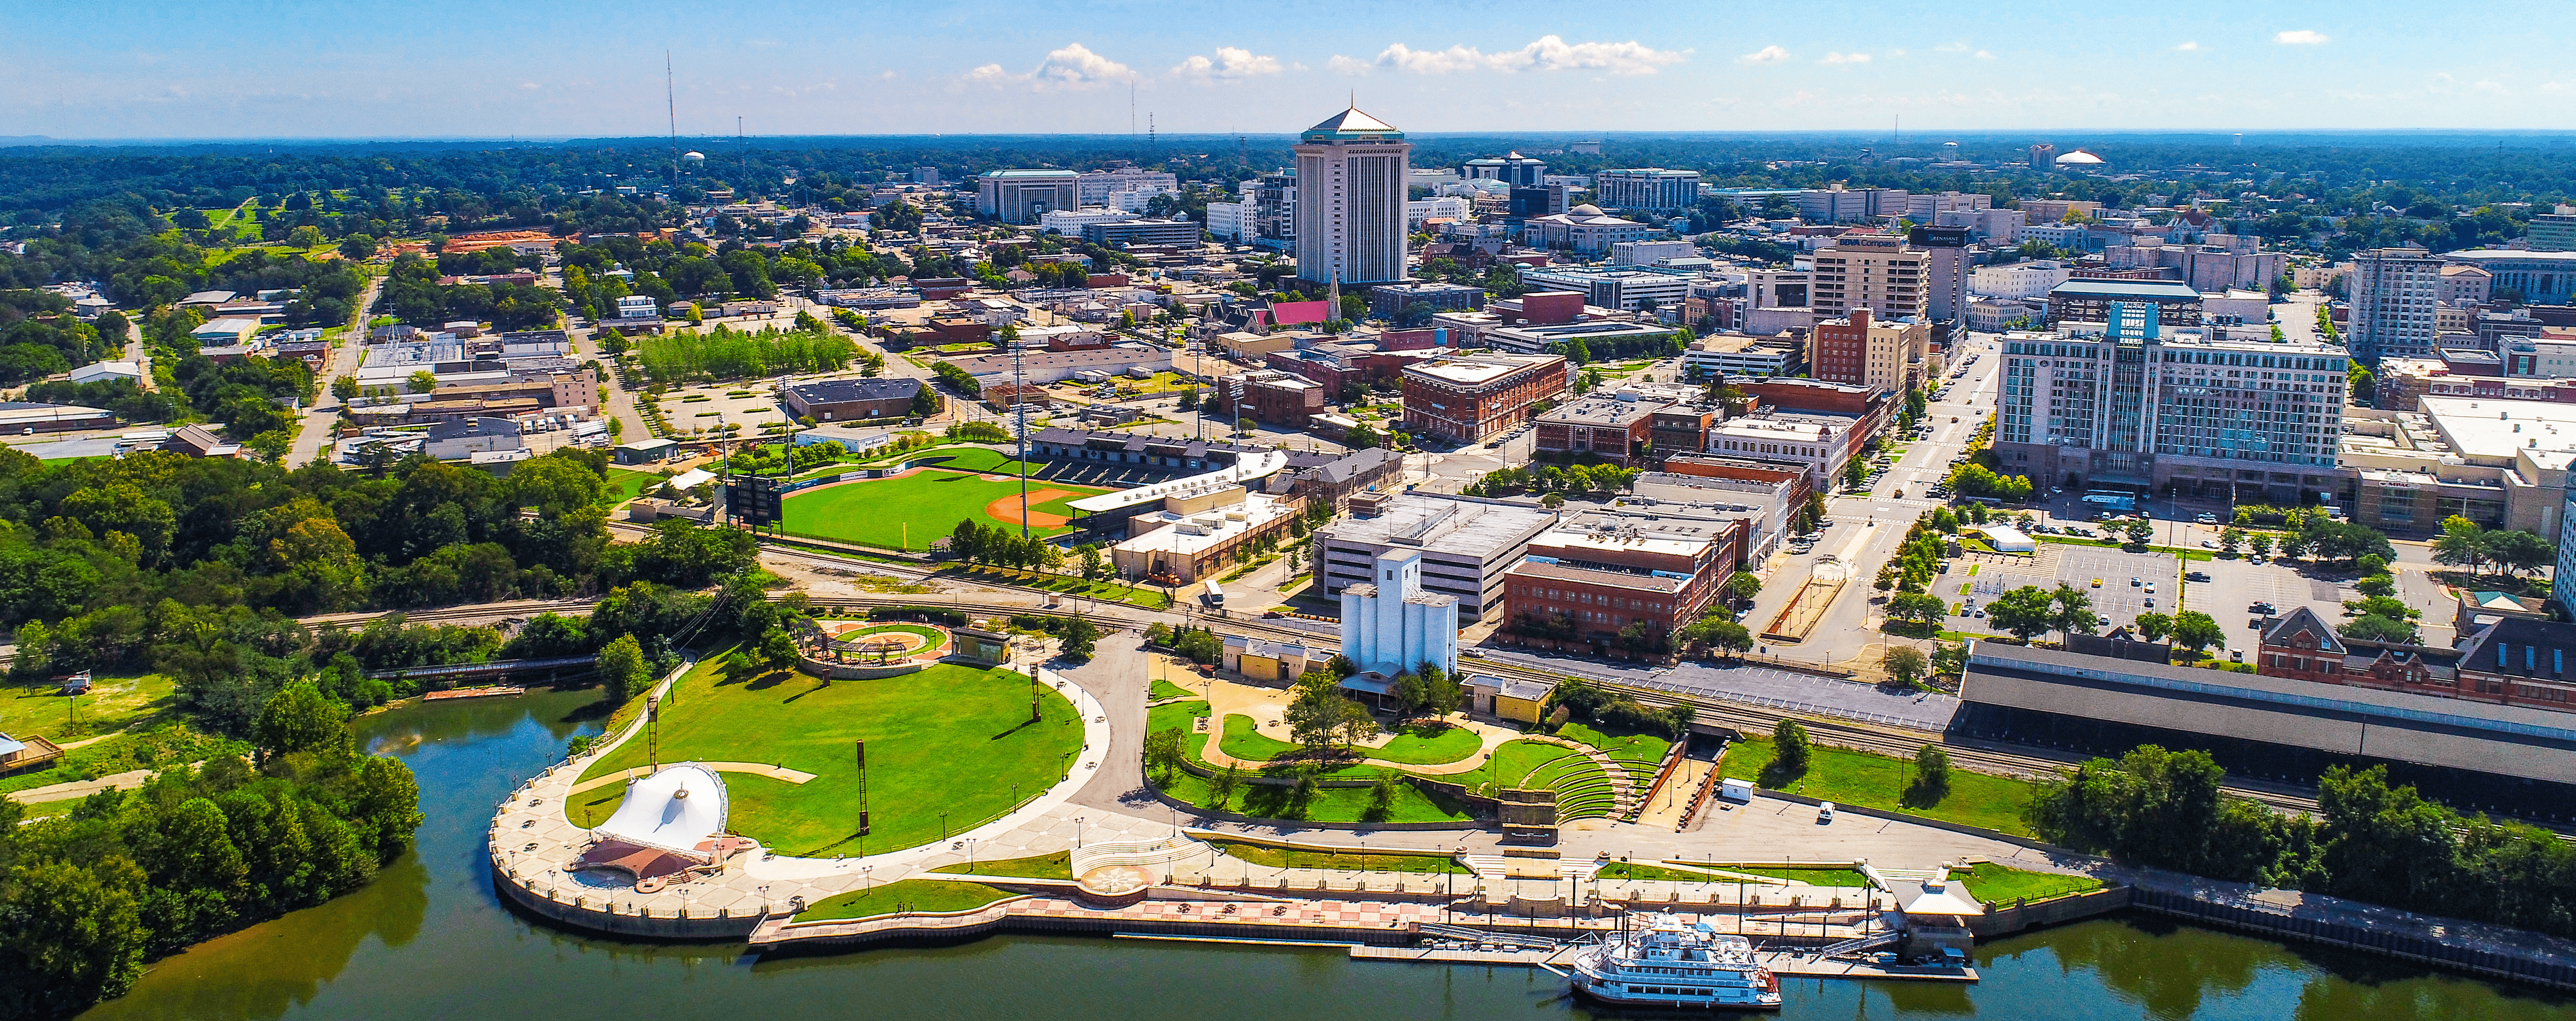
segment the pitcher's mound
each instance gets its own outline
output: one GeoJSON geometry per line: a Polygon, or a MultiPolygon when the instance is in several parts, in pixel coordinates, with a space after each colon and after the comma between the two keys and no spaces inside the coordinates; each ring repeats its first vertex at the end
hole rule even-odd
{"type": "Polygon", "coordinates": [[[1047,488],[1032,490],[1027,494],[1026,503],[1031,508],[1024,523],[1020,514],[1022,498],[1016,494],[992,501],[985,509],[986,516],[1005,524],[1024,524],[1034,527],[1059,527],[1067,524],[1069,519],[1063,516],[1033,509],[1043,502],[1079,495],[1062,489],[1047,488]]]}

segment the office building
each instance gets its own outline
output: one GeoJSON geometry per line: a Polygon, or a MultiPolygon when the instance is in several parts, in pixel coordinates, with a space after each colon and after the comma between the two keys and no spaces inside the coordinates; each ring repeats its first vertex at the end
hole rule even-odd
{"type": "Polygon", "coordinates": [[[2447,264],[2439,268],[2440,289],[2439,294],[2440,301],[2446,304],[2457,303],[2478,304],[2486,302],[2491,295],[2494,275],[2485,269],[2470,265],[2447,264]]]}
{"type": "Polygon", "coordinates": [[[1921,320],[1893,322],[1878,321],[1863,307],[1842,318],[1817,323],[1810,338],[1815,379],[1899,393],[1923,384],[1934,371],[1930,363],[1931,326],[1921,320]]]}
{"type": "Polygon", "coordinates": [[[1248,229],[1256,246],[1276,250],[1293,250],[1296,233],[1296,212],[1297,180],[1293,170],[1284,170],[1263,175],[1249,186],[1248,199],[1250,207],[1248,229]]]}
{"type": "Polygon", "coordinates": [[[2295,507],[2308,495],[2340,489],[2335,443],[2342,428],[2347,352],[2333,346],[2214,340],[2196,330],[2164,330],[2152,304],[2123,304],[2103,326],[2061,326],[2059,334],[2007,333],[1995,449],[1999,472],[2027,476],[2040,485],[2111,485],[2142,491],[2167,486],[2196,497],[2228,494],[2295,507]]]}
{"type": "Polygon", "coordinates": [[[1492,327],[1483,334],[1483,342],[1494,351],[1516,354],[1564,354],[1578,341],[1596,357],[1610,357],[1623,352],[1661,357],[1668,352],[1676,328],[1658,324],[1589,320],[1569,323],[1492,327]]]}
{"type": "Polygon", "coordinates": [[[1078,197],[1081,206],[1116,206],[1113,196],[1121,192],[1139,192],[1144,194],[1171,193],[1179,191],[1177,175],[1169,172],[1150,171],[1130,166],[1080,173],[1078,197]]]}
{"type": "Polygon", "coordinates": [[[1484,290],[1480,287],[1440,282],[1415,282],[1380,286],[1371,289],[1368,296],[1371,316],[1392,320],[1402,317],[1408,309],[1419,306],[1438,311],[1471,311],[1483,302],[1484,290]]]}
{"type": "Polygon", "coordinates": [[[1571,198],[1573,190],[1563,185],[1540,185],[1532,187],[1513,187],[1508,193],[1507,215],[1523,219],[1568,213],[1573,205],[1571,198]]]}
{"type": "Polygon", "coordinates": [[[1813,492],[1829,492],[1863,440],[1859,434],[1865,420],[1847,416],[1777,413],[1759,416],[1741,416],[1713,425],[1708,433],[1706,454],[1794,467],[1805,472],[1805,483],[1813,492]]]}
{"type": "Polygon", "coordinates": [[[1653,414],[1669,403],[1651,399],[1625,399],[1595,395],[1563,403],[1538,416],[1534,450],[1537,454],[1595,458],[1603,462],[1626,468],[1648,449],[1653,414]]]}
{"type": "Polygon", "coordinates": [[[2418,357],[2431,353],[2438,326],[2435,310],[2441,301],[2443,260],[2420,248],[2383,248],[2355,252],[2349,282],[2350,310],[2344,335],[2353,353],[2368,362],[2387,357],[2418,357]]]}
{"type": "Polygon", "coordinates": [[[1362,671],[1390,677],[1416,673],[1427,664],[1453,676],[1457,669],[1460,601],[1455,595],[1424,590],[1422,551],[1396,547],[1376,556],[1371,580],[1341,589],[1343,654],[1362,671]]]}
{"type": "Polygon", "coordinates": [[[2393,533],[2428,535],[2455,514],[2490,529],[2514,529],[2552,537],[2562,528],[2560,496],[2571,459],[2576,459],[2576,403],[2426,394],[2404,410],[2346,409],[2337,454],[2353,498],[2347,504],[2352,521],[2393,533]]]}
{"type": "Polygon", "coordinates": [[[1690,209],[1698,204],[1701,177],[1698,172],[1660,168],[1604,170],[1594,175],[1594,191],[1599,204],[1607,208],[1646,212],[1670,212],[1690,209]]]}
{"type": "Polygon", "coordinates": [[[1312,417],[1323,413],[1329,396],[1321,385],[1300,375],[1274,369],[1265,369],[1220,377],[1203,410],[1214,413],[1224,419],[1251,419],[1257,422],[1298,430],[1306,428],[1312,417]]]}
{"type": "Polygon", "coordinates": [[[1893,234],[1849,233],[1815,253],[1810,304],[1819,318],[1841,318],[1856,310],[1866,310],[1880,320],[1921,319],[1927,315],[1929,295],[1928,256],[1920,250],[1907,247],[1904,238],[1893,234]]]}
{"type": "Polygon", "coordinates": [[[977,214],[1013,224],[1034,223],[1047,212],[1054,210],[1073,210],[1081,208],[1079,175],[1070,170],[996,170],[979,176],[977,214]]]}
{"type": "Polygon", "coordinates": [[[1109,549],[1111,564],[1121,578],[1154,580],[1166,584],[1186,585],[1214,575],[1267,539],[1286,539],[1294,522],[1302,518],[1303,502],[1250,492],[1240,485],[1228,485],[1203,491],[1186,492],[1163,497],[1159,509],[1135,513],[1126,519],[1129,537],[1109,549]]]}
{"type": "Polygon", "coordinates": [[[1501,158],[1486,158],[1468,161],[1460,167],[1459,176],[1466,180],[1497,180],[1512,188],[1535,188],[1541,186],[1546,170],[1546,162],[1513,151],[1501,158]]]}
{"type": "Polygon", "coordinates": [[[1972,271],[1969,287],[1972,293],[1982,296],[2003,299],[2023,299],[2044,300],[2052,289],[2070,279],[2073,272],[2064,262],[2053,260],[2027,260],[2013,263],[1978,267],[1972,271]]]}
{"type": "Polygon", "coordinates": [[[1619,242],[1612,245],[1610,263],[1615,267],[1641,267],[1652,266],[1662,260],[1695,258],[1700,255],[1697,245],[1689,240],[1668,240],[1619,242]]]}
{"type": "Polygon", "coordinates": [[[1219,241],[1239,243],[1249,240],[1248,227],[1252,210],[1252,202],[1209,202],[1206,207],[1207,220],[1205,228],[1210,236],[1219,241]]]}
{"type": "Polygon", "coordinates": [[[1092,243],[1116,247],[1131,245],[1168,245],[1196,248],[1202,240],[1201,225],[1192,221],[1171,219],[1134,219],[1125,221],[1087,223],[1081,227],[1081,236],[1092,243]]]}
{"type": "Polygon", "coordinates": [[[2559,252],[2576,250],[2576,206],[2560,204],[2555,206],[2553,212],[2533,215],[2527,227],[2526,237],[2530,251],[2559,252]]]}
{"type": "Polygon", "coordinates": [[[2560,523],[2554,535],[2557,545],[2556,561],[2550,587],[2550,598],[2561,614],[2576,619],[2576,472],[2571,472],[2565,485],[2560,491],[2560,523]]]}
{"type": "Polygon", "coordinates": [[[1293,148],[1297,161],[1298,202],[1295,248],[1299,279],[1309,283],[1372,284],[1405,280],[1408,237],[1404,220],[1411,146],[1403,132],[1352,107],[1306,130],[1293,148]]]}
{"type": "MultiPolygon", "coordinates": [[[[2497,289],[2510,289],[2520,292],[2526,302],[2533,304],[2567,304],[2576,300],[2576,250],[2542,250],[2535,245],[2533,249],[2479,249],[2448,252],[2442,258],[2455,262],[2477,266],[2493,274],[2492,286],[2497,289]]],[[[2358,294],[2357,279],[2354,293],[2358,294]]]]}
{"type": "Polygon", "coordinates": [[[1349,514],[1318,531],[1315,542],[1317,574],[1327,596],[1337,596],[1350,586],[1376,583],[1378,558],[1391,551],[1415,552],[1421,556],[1421,591],[1456,597],[1459,617],[1472,622],[1501,609],[1505,576],[1523,557],[1531,540],[1557,522],[1557,514],[1534,504],[1460,496],[1407,492],[1353,494],[1349,514]]]}
{"type": "Polygon", "coordinates": [[[1437,437],[1460,443],[1480,443],[1529,419],[1533,405],[1555,399],[1567,390],[1570,364],[1563,357],[1545,354],[1475,354],[1435,358],[1404,366],[1401,377],[1406,432],[1437,437]]]}
{"type": "Polygon", "coordinates": [[[1949,191],[1938,193],[1910,193],[1906,201],[1905,217],[1918,224],[1942,225],[1938,217],[1949,213],[1972,214],[1992,209],[1992,197],[1985,193],[1965,193],[1949,191]]]}
{"type": "Polygon", "coordinates": [[[1956,322],[1965,315],[1970,241],[1966,227],[1915,226],[1908,233],[1908,245],[1924,254],[1924,284],[1926,292],[1926,314],[1932,322],[1944,324],[1956,322]]]}
{"type": "Polygon", "coordinates": [[[2031,329],[2045,324],[2046,307],[2043,303],[2022,299],[2000,299],[1978,298],[1968,304],[1966,319],[1969,329],[1978,332],[2000,332],[2007,329],[2031,329]]]}
{"type": "Polygon", "coordinates": [[[1868,188],[1853,189],[1833,188],[1801,191],[1798,197],[1799,217],[1807,222],[1824,224],[1866,222],[1905,215],[1910,207],[1912,196],[1903,189],[1868,188]]]}
{"type": "Polygon", "coordinates": [[[1600,308],[1631,311],[1679,305],[1688,293],[1692,281],[1684,276],[1639,269],[1596,269],[1552,266],[1522,269],[1521,280],[1531,290],[1571,291],[1585,295],[1584,304],[1600,308]]]}

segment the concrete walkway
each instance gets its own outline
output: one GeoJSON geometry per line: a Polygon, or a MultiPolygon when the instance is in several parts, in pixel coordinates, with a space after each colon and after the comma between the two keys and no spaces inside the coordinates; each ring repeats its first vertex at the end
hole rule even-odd
{"type": "Polygon", "coordinates": [[[29,804],[84,798],[107,789],[136,789],[154,774],[155,770],[143,769],[124,772],[89,780],[68,782],[11,792],[6,795],[9,799],[29,804]]]}
{"type": "MultiPolygon", "coordinates": [[[[743,773],[768,777],[799,785],[815,779],[816,775],[775,765],[743,762],[719,762],[699,761],[694,764],[719,772],[743,773]]],[[[576,794],[589,790],[624,782],[633,778],[650,775],[655,770],[648,766],[631,768],[580,782],[571,788],[569,793],[576,794]]]]}

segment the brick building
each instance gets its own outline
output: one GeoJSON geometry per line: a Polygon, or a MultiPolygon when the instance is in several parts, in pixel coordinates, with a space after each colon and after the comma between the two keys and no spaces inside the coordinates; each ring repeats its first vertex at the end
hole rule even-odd
{"type": "Polygon", "coordinates": [[[1505,576],[1505,591],[1510,614],[1505,637],[1517,642],[1551,648],[1590,647],[1610,653],[1653,654],[1664,652],[1672,633],[1700,618],[1741,559],[1750,520],[1635,512],[1607,509],[1575,515],[1531,540],[1525,558],[1505,576]]]}
{"type": "Polygon", "coordinates": [[[1569,383],[1569,363],[1561,356],[1482,354],[1436,358],[1407,366],[1402,374],[1405,428],[1410,434],[1443,438],[1460,443],[1480,443],[1529,419],[1536,404],[1563,395],[1569,383]]]}
{"type": "Polygon", "coordinates": [[[866,420],[902,417],[909,414],[915,395],[922,389],[922,381],[914,378],[876,377],[823,380],[791,385],[784,389],[783,400],[791,412],[801,418],[809,417],[819,422],[866,420]]]}
{"type": "Polygon", "coordinates": [[[1299,375],[1277,370],[1262,370],[1225,376],[1218,379],[1208,407],[1232,419],[1251,418],[1258,422],[1303,430],[1313,416],[1323,413],[1328,397],[1322,385],[1299,375]]]}
{"type": "Polygon", "coordinates": [[[1631,467],[1632,459],[1643,456],[1649,448],[1654,413],[1667,405],[1654,400],[1625,400],[1595,396],[1564,403],[1537,417],[1535,450],[1539,456],[1556,455],[1572,458],[1587,455],[1621,467],[1631,467]]]}

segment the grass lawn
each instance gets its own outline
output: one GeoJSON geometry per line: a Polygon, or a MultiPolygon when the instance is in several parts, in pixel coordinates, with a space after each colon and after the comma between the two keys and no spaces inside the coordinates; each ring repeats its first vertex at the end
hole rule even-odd
{"type": "Polygon", "coordinates": [[[1158,701],[1173,698],[1189,698],[1198,697],[1200,693],[1176,685],[1167,680],[1155,679],[1152,684],[1149,695],[1149,701],[1158,701]]]}
{"type": "Polygon", "coordinates": [[[173,681],[160,673],[135,676],[95,676],[90,693],[73,698],[60,695],[58,685],[47,683],[0,689],[0,729],[20,735],[42,735],[60,744],[100,733],[116,731],[157,717],[174,706],[173,681]]]}
{"type": "Polygon", "coordinates": [[[1670,750],[1671,741],[1659,735],[1637,734],[1614,736],[1584,724],[1568,723],[1558,729],[1557,736],[1578,741],[1601,750],[1615,760],[1656,766],[1670,750]]]}
{"type": "Polygon", "coordinates": [[[1731,881],[1728,877],[1709,872],[1635,863],[1614,861],[1603,866],[1597,874],[1602,879],[1658,881],[1714,882],[1731,881]]]}
{"type": "Polygon", "coordinates": [[[1470,729],[1448,726],[1415,726],[1406,728],[1382,748],[1367,751],[1368,757],[1388,762],[1422,765],[1435,765],[1461,761],[1477,753],[1482,747],[1482,738],[1470,729]]]}
{"type": "Polygon", "coordinates": [[[1226,855],[1252,864],[1271,867],[1380,871],[1387,872],[1473,874],[1471,870],[1444,856],[1319,851],[1281,848],[1234,842],[1217,842],[1216,846],[1226,855]]]}
{"type": "Polygon", "coordinates": [[[657,487],[665,480],[657,473],[612,467],[608,469],[605,490],[611,503],[620,503],[640,497],[648,488],[657,487]]]}
{"type": "Polygon", "coordinates": [[[1244,761],[1266,761],[1302,750],[1303,746],[1269,737],[1258,733],[1254,719],[1241,715],[1229,715],[1223,719],[1224,734],[1219,748],[1227,755],[1244,761]]]}
{"type": "Polygon", "coordinates": [[[1051,854],[1002,860],[979,860],[972,863],[956,863],[931,870],[940,873],[1003,876],[1044,879],[1072,879],[1069,851],[1058,851],[1051,854]]]}
{"type": "Polygon", "coordinates": [[[1463,822],[1472,818],[1463,805],[1430,797],[1408,783],[1399,787],[1390,810],[1381,818],[1371,817],[1369,788],[1318,788],[1311,800],[1300,806],[1293,801],[1293,789],[1285,786],[1243,784],[1225,804],[1218,806],[1205,780],[1184,771],[1177,774],[1163,789],[1165,793],[1190,804],[1259,817],[1297,819],[1321,822],[1463,822]]]}
{"type": "MultiPolygon", "coordinates": [[[[1991,776],[1953,768],[1949,792],[1937,806],[1913,807],[1898,804],[1911,776],[1911,761],[1815,745],[1808,772],[1783,788],[1789,792],[1844,804],[1929,817],[2025,836],[2033,835],[2019,816],[2035,791],[2035,784],[2020,779],[1991,776]]],[[[1758,781],[1774,754],[1770,741],[1755,738],[1730,745],[1721,767],[1724,777],[1758,781]]]]}
{"type": "MultiPolygon", "coordinates": [[[[1060,781],[1080,750],[1083,730],[1071,702],[1048,689],[1040,723],[1029,722],[1029,684],[1019,675],[942,663],[898,677],[830,683],[789,671],[744,682],[726,682],[712,657],[681,679],[661,711],[661,761],[766,761],[817,775],[801,786],[753,774],[725,773],[733,829],[784,855],[879,853],[932,841],[947,833],[966,831],[1014,807],[1017,798],[1032,797],[1060,781]],[[872,833],[855,841],[859,781],[851,759],[856,738],[869,742],[867,786],[872,833]]],[[[584,827],[604,821],[622,798],[622,788],[613,784],[574,796],[566,815],[584,827]]],[[[638,737],[590,768],[585,779],[645,764],[646,742],[638,737]]]]}
{"type": "Polygon", "coordinates": [[[2086,893],[2101,889],[2105,884],[2089,876],[2076,876],[2011,869],[1991,863],[1978,863],[1971,869],[1953,869],[1952,876],[1961,880],[1971,895],[1989,905],[2004,903],[2023,898],[2034,901],[2072,894],[2086,893]]]}
{"type": "Polygon", "coordinates": [[[1499,745],[1485,764],[1476,770],[1443,778],[1473,788],[1490,781],[1500,788],[1515,788],[1543,766],[1568,757],[1581,758],[1578,753],[1560,746],[1540,741],[1516,740],[1499,745]]]}
{"type": "Polygon", "coordinates": [[[1728,871],[1791,881],[1817,886],[1865,887],[1869,885],[1867,878],[1856,871],[1845,869],[1778,868],[1768,867],[1747,867],[1730,865],[1723,867],[1728,871]]]}
{"type": "MultiPolygon", "coordinates": [[[[784,501],[787,530],[814,536],[888,548],[926,550],[933,540],[950,534],[961,519],[1018,532],[1018,524],[1007,525],[986,513],[987,506],[1005,498],[1016,498],[1020,490],[1018,481],[987,481],[973,474],[933,470],[891,479],[832,484],[788,495],[784,501]]],[[[1032,480],[1030,490],[1054,489],[1075,494],[1031,501],[1030,512],[1074,517],[1069,501],[1107,491],[1032,480]]],[[[1032,534],[1050,536],[1070,530],[1066,526],[1033,528],[1032,534]]]]}
{"type": "Polygon", "coordinates": [[[1184,733],[1184,745],[1191,745],[1193,737],[1191,719],[1209,716],[1212,708],[1206,700],[1173,703],[1154,707],[1148,710],[1148,733],[1168,729],[1181,729],[1184,733]]]}
{"type": "Polygon", "coordinates": [[[1172,598],[1162,590],[1107,581],[1087,582],[1075,575],[1053,574],[994,567],[952,566],[937,572],[942,576],[987,581],[1126,604],[1148,609],[1163,609],[1172,606],[1172,598]]]}
{"type": "Polygon", "coordinates": [[[795,918],[800,921],[863,918],[902,911],[939,912],[968,911],[1015,895],[987,885],[965,881],[905,879],[831,897],[811,905],[795,918]]]}

